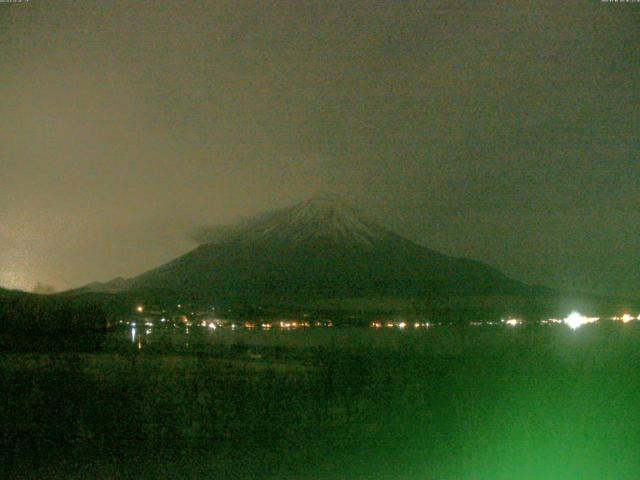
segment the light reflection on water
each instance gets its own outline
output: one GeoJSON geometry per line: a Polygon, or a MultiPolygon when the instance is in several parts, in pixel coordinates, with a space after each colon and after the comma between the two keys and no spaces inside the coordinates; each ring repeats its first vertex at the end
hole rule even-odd
{"type": "Polygon", "coordinates": [[[451,342],[472,344],[480,336],[491,341],[511,334],[514,338],[557,337],[575,336],[579,338],[582,332],[588,333],[591,329],[604,328],[631,328],[640,322],[625,323],[612,321],[603,321],[578,328],[568,328],[566,324],[541,322],[525,325],[520,321],[504,321],[489,323],[470,322],[466,325],[454,325],[450,323],[425,323],[414,322],[388,326],[384,323],[374,323],[369,327],[330,327],[326,325],[292,328],[283,328],[273,321],[273,327],[266,328],[258,322],[252,323],[247,327],[241,323],[223,326],[207,322],[202,324],[195,323],[190,326],[179,325],[162,322],[139,330],[134,322],[121,324],[119,328],[108,334],[107,350],[124,348],[128,344],[142,350],[152,349],[159,353],[175,351],[200,351],[205,352],[209,349],[232,346],[268,348],[276,347],[295,348],[342,348],[395,347],[405,344],[424,345],[429,344],[429,349],[441,343],[451,342]]]}

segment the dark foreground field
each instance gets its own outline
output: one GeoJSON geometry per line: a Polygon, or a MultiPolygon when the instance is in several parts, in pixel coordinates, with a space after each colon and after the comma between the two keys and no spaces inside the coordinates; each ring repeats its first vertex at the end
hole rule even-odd
{"type": "MultiPolygon", "coordinates": [[[[244,344],[236,348],[193,354],[116,352],[88,354],[3,354],[0,358],[0,447],[3,478],[66,479],[246,479],[384,479],[507,480],[640,479],[640,326],[605,323],[572,331],[563,325],[545,328],[442,328],[396,335],[393,342],[353,342],[332,342],[311,346],[261,345],[261,358],[247,356],[244,344]]],[[[344,335],[358,335],[357,329],[344,335]]]]}

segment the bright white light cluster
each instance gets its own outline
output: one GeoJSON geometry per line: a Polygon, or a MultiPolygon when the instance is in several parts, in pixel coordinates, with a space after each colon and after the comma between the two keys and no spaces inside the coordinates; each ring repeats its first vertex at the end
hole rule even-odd
{"type": "Polygon", "coordinates": [[[505,320],[503,318],[502,322],[510,326],[514,327],[522,324],[523,323],[522,320],[514,318],[512,318],[505,320]]]}
{"type": "Polygon", "coordinates": [[[542,320],[539,322],[542,324],[560,324],[564,323],[564,320],[562,319],[551,318],[544,320],[542,320]]]}
{"type": "Polygon", "coordinates": [[[408,323],[407,321],[403,320],[390,321],[384,322],[380,320],[376,320],[370,323],[371,328],[379,329],[384,327],[391,328],[406,329],[412,326],[416,329],[423,328],[427,328],[433,325],[428,322],[420,322],[408,323]]]}
{"type": "Polygon", "coordinates": [[[577,312],[573,312],[564,319],[564,323],[568,326],[574,330],[586,324],[592,323],[597,321],[600,319],[597,317],[588,317],[584,316],[577,312]]]}
{"type": "Polygon", "coordinates": [[[627,313],[626,313],[620,317],[612,317],[612,320],[616,321],[620,321],[624,323],[628,323],[634,320],[640,320],[640,314],[637,318],[627,313]]]}

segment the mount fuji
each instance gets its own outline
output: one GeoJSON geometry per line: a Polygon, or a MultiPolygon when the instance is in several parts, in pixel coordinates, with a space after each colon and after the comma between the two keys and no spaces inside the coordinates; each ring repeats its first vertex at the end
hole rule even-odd
{"type": "Polygon", "coordinates": [[[525,295],[536,288],[510,278],[488,265],[478,261],[444,255],[407,239],[369,219],[365,213],[336,196],[324,195],[309,199],[288,207],[268,212],[230,226],[201,229],[198,233],[202,245],[170,262],[133,278],[88,285],[88,290],[113,292],[154,291],[171,292],[178,298],[186,298],[195,303],[234,302],[265,305],[300,304],[311,301],[362,298],[427,298],[478,295],[525,295]]]}

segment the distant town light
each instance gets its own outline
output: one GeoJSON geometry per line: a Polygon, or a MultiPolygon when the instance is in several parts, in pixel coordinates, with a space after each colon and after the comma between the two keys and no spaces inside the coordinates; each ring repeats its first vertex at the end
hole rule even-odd
{"type": "Polygon", "coordinates": [[[612,320],[616,321],[620,321],[624,323],[627,323],[637,319],[640,320],[640,314],[637,318],[627,313],[626,313],[619,317],[615,316],[611,318],[612,320]]]}
{"type": "Polygon", "coordinates": [[[550,318],[549,319],[542,322],[543,323],[553,323],[555,324],[564,323],[566,322],[562,319],[550,318]]]}
{"type": "Polygon", "coordinates": [[[635,319],[628,313],[625,313],[621,318],[621,319],[623,323],[627,323],[635,319]]]}
{"type": "Polygon", "coordinates": [[[514,318],[510,318],[503,322],[510,326],[517,326],[523,323],[522,322],[522,321],[518,319],[514,318]]]}
{"type": "Polygon", "coordinates": [[[595,322],[600,319],[596,317],[588,317],[584,316],[577,312],[573,312],[564,319],[564,323],[574,330],[586,324],[595,322]]]}
{"type": "Polygon", "coordinates": [[[136,310],[138,313],[142,313],[144,311],[144,307],[142,305],[138,305],[136,308],[136,310]]]}

